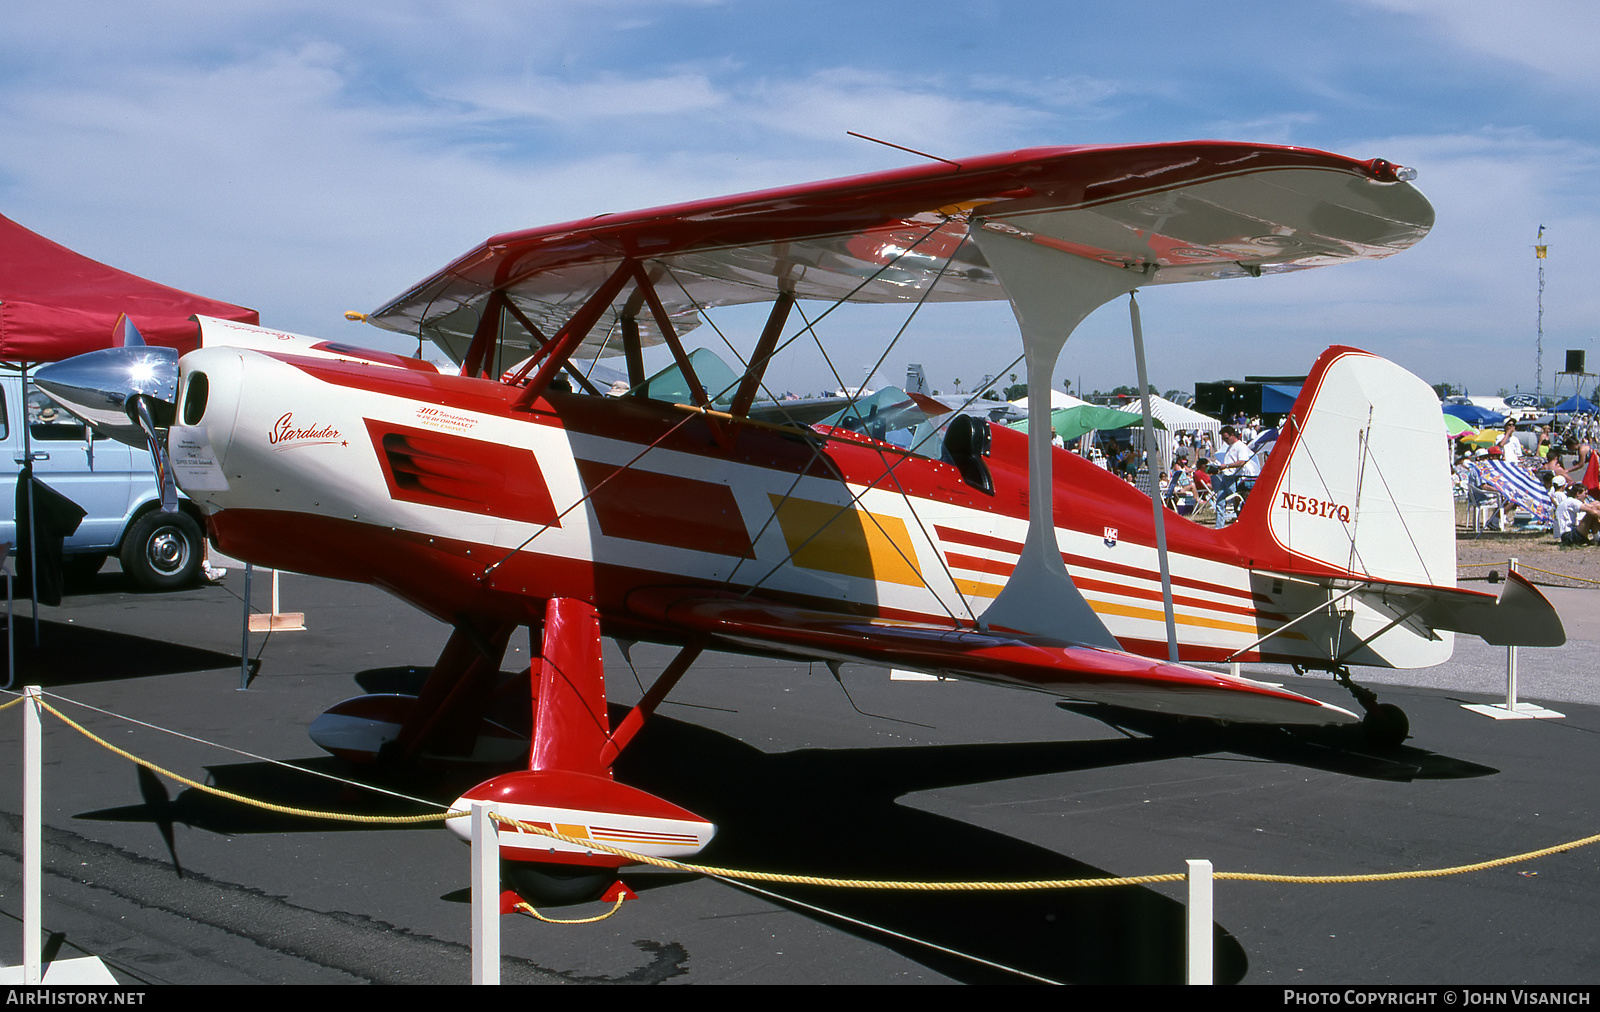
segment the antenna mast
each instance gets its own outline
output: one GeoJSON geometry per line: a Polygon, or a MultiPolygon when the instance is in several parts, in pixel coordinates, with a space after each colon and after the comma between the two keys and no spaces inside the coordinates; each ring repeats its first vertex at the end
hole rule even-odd
{"type": "MultiPolygon", "coordinates": [[[[1536,340],[1536,396],[1542,400],[1542,320],[1543,310],[1542,301],[1545,284],[1544,263],[1547,256],[1548,245],[1536,245],[1535,249],[1538,262],[1537,333],[1536,340]]],[[[1536,238],[1542,240],[1545,227],[1541,224],[1536,238]]]]}

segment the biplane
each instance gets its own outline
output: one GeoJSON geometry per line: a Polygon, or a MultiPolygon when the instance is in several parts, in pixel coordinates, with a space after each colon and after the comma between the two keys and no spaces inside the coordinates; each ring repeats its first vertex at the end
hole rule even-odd
{"type": "MultiPolygon", "coordinates": [[[[1364,350],[1332,347],[1316,361],[1255,490],[1232,527],[1204,529],[1050,441],[1049,380],[1068,334],[1096,307],[1166,283],[1262,276],[1400,253],[1427,234],[1434,212],[1400,166],[1296,148],[1211,142],[1031,149],[498,234],[369,315],[368,322],[440,345],[461,364],[453,374],[416,359],[221,320],[201,319],[202,348],[183,356],[134,343],[39,370],[38,384],[86,419],[151,448],[159,468],[207,512],[210,537],[224,553],[262,565],[382,586],[454,629],[418,696],[364,696],[335,705],[309,729],[319,746],[353,760],[468,759],[511,768],[465,793],[571,837],[674,858],[703,849],[715,828],[689,811],[612,779],[612,763],[704,649],[889,666],[1041,690],[1070,700],[1181,717],[1302,727],[1356,724],[1391,746],[1406,737],[1405,716],[1348,680],[1348,665],[1424,666],[1448,659],[1456,631],[1500,644],[1557,645],[1565,636],[1549,602],[1514,574],[1499,597],[1457,588],[1450,474],[1435,396],[1419,378],[1364,350]],[[893,387],[852,397],[823,419],[793,419],[763,385],[769,361],[839,303],[929,304],[1004,299],[1019,322],[1031,404],[1028,436],[893,387]],[[603,678],[601,636],[680,648],[636,707],[612,727],[603,678]],[[1194,663],[1273,660],[1333,672],[1354,691],[1363,713],[1194,663]],[[720,306],[771,304],[737,368],[682,339],[720,306]],[[532,640],[525,733],[487,716],[507,643],[524,626],[532,640]],[[577,362],[612,353],[625,359],[628,391],[600,391],[577,362]],[[664,344],[673,364],[646,376],[643,349],[664,344]]],[[[526,872],[517,888],[547,897],[554,881],[606,882],[622,860],[587,847],[502,830],[502,847],[526,872]]]]}

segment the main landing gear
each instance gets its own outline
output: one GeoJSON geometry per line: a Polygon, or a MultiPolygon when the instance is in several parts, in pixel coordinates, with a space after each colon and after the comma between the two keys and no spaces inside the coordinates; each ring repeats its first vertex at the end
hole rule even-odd
{"type": "MultiPolygon", "coordinates": [[[[451,809],[466,812],[475,800],[495,803],[499,815],[570,838],[571,843],[503,824],[498,828],[504,882],[536,907],[594,900],[620,887],[615,873],[627,861],[592,845],[605,845],[653,857],[686,858],[708,845],[716,827],[692,813],[612,778],[612,763],[701,650],[697,644],[684,649],[614,732],[609,725],[597,610],[586,601],[560,598],[549,600],[541,626],[530,626],[531,640],[540,646],[530,665],[532,733],[519,741],[526,768],[494,777],[464,792],[451,809]]],[[[492,683],[512,631],[509,624],[485,633],[461,622],[418,697],[368,696],[340,703],[314,722],[310,733],[318,745],[345,758],[498,760],[518,743],[504,727],[483,717],[492,699],[492,683]]],[[[446,824],[463,839],[470,839],[469,819],[456,817],[446,824]]]]}

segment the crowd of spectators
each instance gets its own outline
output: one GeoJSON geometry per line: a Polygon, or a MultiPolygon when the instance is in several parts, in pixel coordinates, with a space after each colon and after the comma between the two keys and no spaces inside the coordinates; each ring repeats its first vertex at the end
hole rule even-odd
{"type": "Polygon", "coordinates": [[[1519,502],[1493,481],[1493,465],[1527,472],[1544,489],[1549,501],[1550,528],[1554,537],[1566,545],[1595,544],[1600,533],[1600,457],[1596,456],[1592,424],[1582,420],[1558,435],[1549,425],[1524,433],[1515,420],[1507,422],[1491,446],[1473,449],[1465,442],[1459,444],[1456,460],[1457,483],[1472,511],[1473,525],[1492,531],[1511,531],[1519,502]]]}

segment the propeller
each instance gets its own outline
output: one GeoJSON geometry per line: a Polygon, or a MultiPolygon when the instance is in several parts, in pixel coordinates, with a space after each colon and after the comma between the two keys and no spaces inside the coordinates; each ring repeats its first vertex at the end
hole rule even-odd
{"type": "Polygon", "coordinates": [[[133,323],[123,314],[114,326],[112,347],[39,367],[33,379],[37,386],[68,411],[103,434],[134,447],[144,446],[149,450],[161,493],[161,509],[168,513],[177,511],[177,490],[161,430],[171,425],[175,416],[179,353],[173,348],[147,346],[133,323]]]}

